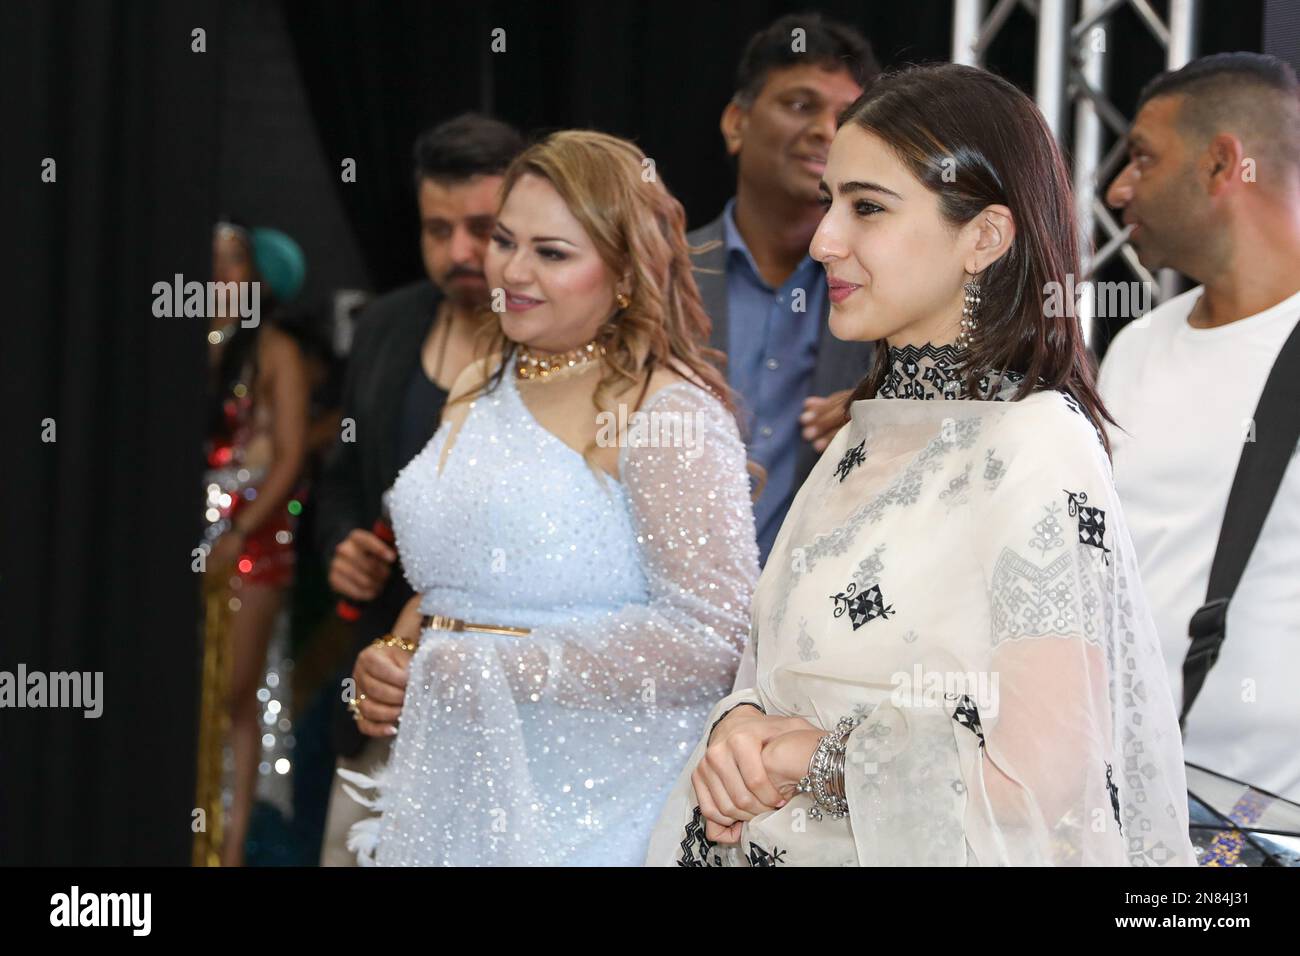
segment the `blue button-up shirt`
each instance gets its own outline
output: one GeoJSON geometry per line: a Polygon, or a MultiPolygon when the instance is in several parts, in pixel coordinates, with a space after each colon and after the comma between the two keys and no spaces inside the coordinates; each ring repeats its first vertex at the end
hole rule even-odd
{"type": "Polygon", "coordinates": [[[826,320],[828,303],[825,273],[822,265],[807,255],[781,287],[774,290],[763,278],[735,224],[734,196],[725,207],[724,216],[728,302],[728,384],[740,395],[749,457],[767,470],[766,486],[754,506],[761,562],[765,562],[796,491],[796,467],[804,442],[799,421],[804,399],[810,396],[821,330],[826,320]]]}

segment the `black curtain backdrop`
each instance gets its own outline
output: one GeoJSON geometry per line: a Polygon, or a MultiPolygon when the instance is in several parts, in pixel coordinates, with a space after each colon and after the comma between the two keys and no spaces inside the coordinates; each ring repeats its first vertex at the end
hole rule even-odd
{"type": "MultiPolygon", "coordinates": [[[[97,721],[66,710],[0,710],[0,864],[187,864],[189,857],[198,697],[197,583],[189,557],[200,535],[205,330],[203,320],[152,317],[152,285],[178,274],[204,281],[210,276],[210,228],[219,208],[217,158],[223,146],[258,153],[265,141],[221,144],[217,112],[225,82],[219,64],[228,9],[217,0],[105,2],[0,3],[0,91],[4,136],[0,167],[7,237],[3,266],[5,317],[0,372],[4,384],[0,600],[0,671],[102,671],[104,712],[97,721]],[[207,53],[190,52],[194,28],[206,29],[207,53]],[[57,182],[40,181],[44,158],[57,161],[57,182]],[[45,419],[55,421],[56,442],[40,440],[45,419]]],[[[748,35],[781,14],[811,7],[858,25],[887,66],[949,57],[950,0],[815,2],[420,2],[326,2],[285,3],[283,10],[320,144],[377,291],[421,275],[408,155],[416,132],[466,109],[485,109],[532,132],[575,125],[602,129],[637,140],[698,225],[716,214],[735,186],[717,131],[718,115],[731,94],[736,61],[748,35]],[[338,181],[339,163],[350,156],[359,164],[356,184],[338,181]],[[506,53],[488,50],[495,28],[506,30],[506,53]]],[[[1133,13],[1123,9],[1108,29],[1114,99],[1130,112],[1140,84],[1161,69],[1162,55],[1133,13]]],[[[1262,2],[1203,3],[1199,52],[1261,48],[1262,2]]],[[[1033,19],[1018,9],[989,53],[989,65],[1028,89],[1032,81],[1033,19]]],[[[267,177],[263,192],[284,191],[285,177],[267,177]]]]}
{"type": "MultiPolygon", "coordinates": [[[[734,190],[734,175],[726,159],[718,129],[719,114],[732,94],[736,65],[748,36],[782,14],[812,8],[860,27],[885,63],[948,58],[951,8],[949,0],[920,0],[912,3],[854,2],[614,2],[575,0],[541,3],[511,3],[492,0],[430,4],[414,0],[385,4],[381,17],[368,5],[328,0],[286,3],[287,20],[322,143],[334,171],[345,156],[358,159],[358,182],[345,184],[335,177],[366,257],[375,289],[386,289],[419,276],[418,226],[409,169],[411,145],[420,131],[465,110],[487,111],[531,134],[566,127],[594,128],[632,139],[656,162],[656,171],[685,206],[693,227],[713,218],[734,190]],[[494,53],[489,46],[495,29],[504,30],[506,51],[494,53]]],[[[1012,41],[1025,25],[1017,20],[1008,35],[1012,41]]]]}
{"type": "Polygon", "coordinates": [[[197,712],[196,575],[190,571],[190,553],[200,535],[202,399],[205,365],[205,320],[152,317],[152,285],[177,273],[203,281],[209,277],[214,134],[207,107],[219,86],[213,54],[191,53],[191,29],[207,28],[209,51],[221,28],[217,2],[86,2],[0,4],[0,90],[4,98],[3,186],[6,192],[5,343],[0,349],[5,392],[3,490],[4,569],[0,574],[0,670],[102,671],[103,713],[97,720],[71,710],[0,710],[0,864],[186,864],[189,856],[197,712]],[[56,182],[40,181],[45,157],[56,160],[56,182]],[[54,419],[56,442],[42,443],[42,421],[54,419]]]}
{"type": "MultiPolygon", "coordinates": [[[[566,0],[545,3],[480,0],[431,3],[409,0],[384,4],[383,11],[347,0],[292,0],[285,5],[286,17],[324,152],[365,255],[374,289],[384,290],[421,276],[417,219],[409,171],[411,146],[418,132],[467,109],[488,112],[533,134],[564,127],[595,128],[635,140],[656,163],[656,170],[685,207],[692,227],[711,220],[734,191],[734,174],[722,147],[717,120],[733,91],[736,65],[749,36],[783,14],[814,10],[856,26],[868,38],[885,67],[951,58],[952,0],[915,0],[905,3],[860,0],[707,2],[672,0],[657,3],[566,0]],[[343,184],[337,172],[344,157],[357,159],[358,182],[343,184]],[[493,30],[504,30],[506,51],[491,52],[493,30]]],[[[1164,54],[1135,13],[1127,6],[1113,14],[1105,37],[1111,55],[1111,96],[1129,116],[1142,83],[1163,69],[1164,54]]],[[[1261,2],[1202,4],[1201,52],[1261,48],[1261,2]]],[[[989,49],[986,65],[1029,91],[1033,85],[1034,17],[1017,7],[989,49]]],[[[1167,17],[1167,3],[1156,0],[1154,8],[1167,17]]]]}

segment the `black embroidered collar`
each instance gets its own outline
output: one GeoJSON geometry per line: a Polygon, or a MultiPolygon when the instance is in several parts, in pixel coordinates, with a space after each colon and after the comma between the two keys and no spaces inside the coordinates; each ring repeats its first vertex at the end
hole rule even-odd
{"type": "Polygon", "coordinates": [[[958,400],[974,398],[1001,401],[1010,400],[1025,376],[1015,372],[987,373],[980,378],[977,394],[970,394],[964,385],[961,353],[955,345],[935,345],[927,343],[920,347],[910,345],[888,348],[889,369],[875,397],[882,398],[933,400],[958,400]]]}

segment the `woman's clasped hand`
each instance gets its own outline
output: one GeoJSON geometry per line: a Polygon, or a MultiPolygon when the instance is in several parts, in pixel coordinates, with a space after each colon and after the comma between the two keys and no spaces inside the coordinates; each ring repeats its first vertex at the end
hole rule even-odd
{"type": "Polygon", "coordinates": [[[722,718],[714,729],[703,757],[692,774],[692,781],[705,822],[705,836],[712,842],[731,845],[739,842],[743,824],[764,813],[783,807],[794,793],[824,732],[801,717],[769,716],[755,706],[743,704],[737,706],[722,718]]]}

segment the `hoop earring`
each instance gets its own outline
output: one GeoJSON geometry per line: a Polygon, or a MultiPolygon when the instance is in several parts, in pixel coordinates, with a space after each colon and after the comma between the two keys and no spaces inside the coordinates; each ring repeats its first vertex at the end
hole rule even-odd
{"type": "Polygon", "coordinates": [[[963,288],[964,296],[964,301],[956,345],[959,350],[964,350],[969,347],[978,325],[977,315],[981,302],[981,291],[978,282],[973,279],[964,284],[963,288]]]}

